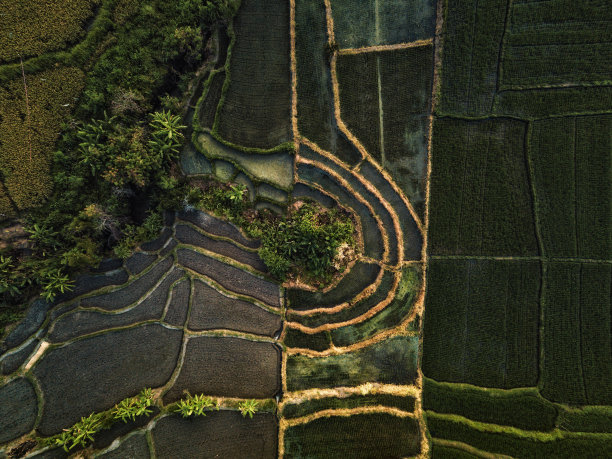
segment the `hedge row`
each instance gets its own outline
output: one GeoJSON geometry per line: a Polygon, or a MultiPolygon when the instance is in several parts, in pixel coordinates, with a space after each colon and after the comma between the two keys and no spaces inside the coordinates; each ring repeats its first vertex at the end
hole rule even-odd
{"type": "Polygon", "coordinates": [[[84,73],[77,68],[69,67],[58,67],[26,77],[29,106],[29,116],[23,80],[19,77],[0,89],[0,167],[5,187],[18,209],[24,209],[40,203],[51,191],[52,186],[49,174],[51,159],[51,152],[60,131],[61,123],[75,105],[84,83],[84,73]]]}
{"type": "Polygon", "coordinates": [[[471,121],[448,118],[439,118],[434,121],[431,186],[430,235],[430,250],[433,255],[493,255],[498,256],[539,255],[535,234],[534,217],[525,148],[526,124],[518,120],[502,119],[471,121]]]}
{"type": "Polygon", "coordinates": [[[87,19],[92,15],[95,7],[100,4],[102,0],[80,0],[67,2],[63,0],[11,0],[3,3],[1,8],[0,21],[0,63],[14,60],[20,57],[25,58],[61,49],[80,38],[84,32],[83,28],[87,19]]]}
{"type": "Polygon", "coordinates": [[[424,328],[422,368],[425,376],[440,381],[468,383],[486,387],[508,388],[536,386],[538,375],[538,345],[540,270],[540,262],[463,259],[442,260],[434,259],[429,262],[424,328]]]}
{"type": "MultiPolygon", "coordinates": [[[[114,20],[114,11],[124,4],[133,0],[106,0],[100,7],[84,39],[70,49],[50,52],[25,60],[23,66],[26,74],[33,74],[48,69],[57,64],[67,66],[81,67],[88,63],[105,49],[102,41],[109,31],[115,27],[114,20]]],[[[21,76],[22,70],[20,62],[0,65],[0,84],[4,85],[21,76]]],[[[94,4],[100,0],[91,0],[94,4]]]]}

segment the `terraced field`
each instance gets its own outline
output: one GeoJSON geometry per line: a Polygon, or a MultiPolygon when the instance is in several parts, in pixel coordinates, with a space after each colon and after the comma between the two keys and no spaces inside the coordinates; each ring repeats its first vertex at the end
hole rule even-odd
{"type": "MultiPolygon", "coordinates": [[[[289,458],[456,457],[612,457],[611,250],[610,192],[612,112],[608,66],[599,56],[608,53],[609,12],[597,2],[470,0],[452,1],[244,0],[234,20],[216,31],[212,61],[201,81],[201,96],[187,117],[192,135],[179,160],[183,173],[245,184],[255,208],[280,212],[293,201],[310,200],[349,211],[356,223],[358,254],[342,274],[324,289],[274,281],[257,252],[261,244],[227,221],[199,211],[168,212],[159,238],[141,245],[127,261],[109,260],[78,279],[74,290],[50,304],[37,299],[23,322],[6,337],[0,350],[0,457],[24,447],[31,438],[57,435],[91,413],[105,412],[145,388],[153,388],[152,413],[102,431],[83,454],[108,458],[285,457],[289,458]],[[175,412],[189,394],[210,396],[219,409],[189,420],[175,412]],[[252,418],[240,416],[239,407],[254,399],[259,408],[252,418]],[[594,16],[593,29],[583,27],[594,16]]],[[[68,457],[61,448],[46,447],[26,457],[68,457]]]]}

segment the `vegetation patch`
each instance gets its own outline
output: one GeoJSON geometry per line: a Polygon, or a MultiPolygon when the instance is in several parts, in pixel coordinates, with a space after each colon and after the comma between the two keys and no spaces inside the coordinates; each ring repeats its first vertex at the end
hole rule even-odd
{"type": "Polygon", "coordinates": [[[47,52],[61,49],[81,38],[84,34],[85,21],[92,15],[96,6],[100,4],[103,0],[80,0],[72,2],[65,2],[61,0],[17,0],[4,3],[0,8],[0,28],[3,32],[0,38],[0,64],[6,62],[37,55],[47,52]]]}
{"type": "Polygon", "coordinates": [[[554,404],[542,398],[536,388],[522,388],[505,391],[497,389],[485,388],[463,384],[440,383],[428,378],[424,378],[423,401],[423,409],[440,413],[456,414],[477,421],[515,427],[528,430],[552,431],[556,426],[558,411],[554,404]]]}
{"type": "Polygon", "coordinates": [[[575,3],[564,0],[554,0],[545,4],[539,3],[512,4],[509,13],[510,17],[503,48],[500,73],[501,77],[500,89],[532,87],[550,84],[578,84],[582,83],[597,84],[609,84],[612,67],[604,56],[609,56],[609,43],[612,39],[610,28],[612,17],[604,4],[597,2],[575,3]],[[586,22],[590,27],[583,27],[586,22]]]}
{"type": "Polygon", "coordinates": [[[526,431],[470,421],[459,416],[437,414],[432,412],[427,412],[426,417],[428,429],[432,437],[458,441],[488,452],[503,454],[510,456],[534,458],[539,457],[607,457],[612,453],[612,444],[609,434],[592,434],[563,432],[558,430],[549,433],[526,431]]]}
{"type": "Polygon", "coordinates": [[[540,268],[540,262],[479,260],[443,260],[435,259],[430,262],[424,324],[423,355],[422,369],[425,375],[438,381],[461,382],[488,387],[506,388],[535,386],[538,378],[538,351],[540,268]]]}
{"type": "Polygon", "coordinates": [[[431,250],[434,255],[492,255],[501,256],[538,255],[538,248],[536,243],[532,201],[525,148],[526,124],[520,121],[501,119],[472,121],[445,118],[434,121],[433,156],[431,182],[430,238],[431,250]]]}
{"type": "Polygon", "coordinates": [[[308,423],[291,427],[287,429],[284,440],[285,448],[285,458],[322,457],[338,459],[347,457],[356,458],[387,457],[401,457],[416,456],[420,450],[420,437],[418,423],[414,418],[400,418],[384,413],[353,415],[349,417],[334,416],[317,419],[308,423]]]}

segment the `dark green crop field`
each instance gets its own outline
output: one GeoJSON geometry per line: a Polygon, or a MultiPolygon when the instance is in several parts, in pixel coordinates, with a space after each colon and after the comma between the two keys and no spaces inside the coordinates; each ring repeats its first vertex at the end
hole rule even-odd
{"type": "Polygon", "coordinates": [[[422,363],[425,380],[423,399],[429,432],[433,438],[432,457],[480,457],[488,453],[520,457],[608,457],[612,452],[610,409],[612,403],[611,294],[612,244],[612,35],[612,10],[607,1],[551,1],[463,0],[445,2],[438,101],[435,111],[431,158],[429,252],[422,363]]]}
{"type": "Polygon", "coordinates": [[[461,382],[487,387],[512,388],[536,385],[538,372],[538,321],[539,315],[538,300],[540,284],[540,267],[538,261],[448,260],[433,259],[429,268],[427,307],[425,315],[422,370],[426,376],[438,381],[461,382]]]}
{"type": "Polygon", "coordinates": [[[430,212],[430,249],[433,255],[487,255],[504,256],[521,255],[526,256],[538,254],[525,146],[527,123],[508,119],[495,119],[476,121],[446,118],[440,118],[434,122],[431,188],[432,198],[430,212]]]}
{"type": "Polygon", "coordinates": [[[234,29],[236,40],[229,58],[229,71],[224,94],[218,114],[218,123],[215,127],[221,137],[233,144],[249,147],[269,149],[291,140],[290,101],[291,95],[289,53],[289,4],[284,0],[244,0],[234,23],[234,29]]]}

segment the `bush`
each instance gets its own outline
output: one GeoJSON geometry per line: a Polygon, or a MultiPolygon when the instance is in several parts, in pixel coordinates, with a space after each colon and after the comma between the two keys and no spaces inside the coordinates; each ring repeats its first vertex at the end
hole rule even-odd
{"type": "Polygon", "coordinates": [[[354,244],[353,238],[354,228],[350,219],[336,210],[328,210],[306,203],[290,213],[287,218],[281,221],[273,227],[263,230],[262,248],[260,250],[260,255],[273,274],[283,281],[291,268],[297,273],[303,273],[310,277],[321,278],[329,278],[333,270],[333,265],[339,246],[345,243],[354,244]]]}

